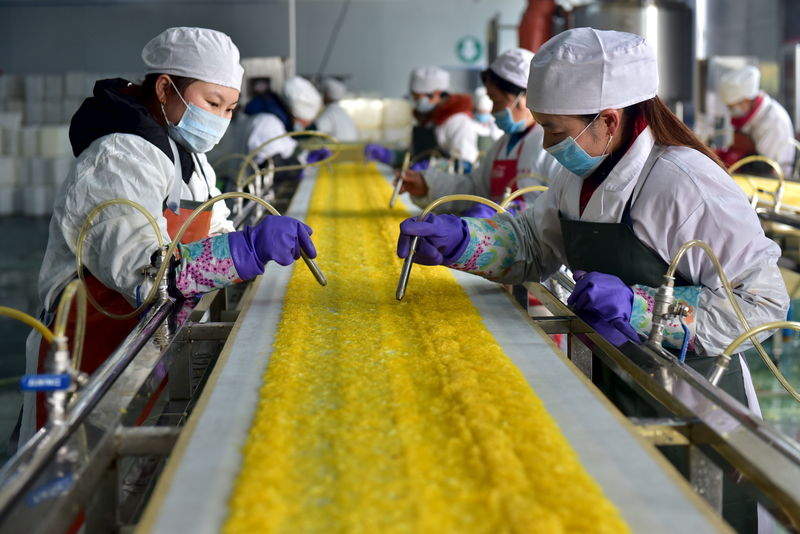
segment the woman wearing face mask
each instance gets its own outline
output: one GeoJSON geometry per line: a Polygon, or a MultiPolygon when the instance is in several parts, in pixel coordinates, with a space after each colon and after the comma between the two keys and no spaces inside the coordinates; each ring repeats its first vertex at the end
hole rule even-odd
{"type": "MultiPolygon", "coordinates": [[[[557,34],[539,49],[531,65],[527,104],[544,130],[544,147],[566,168],[530,208],[515,218],[502,213],[490,219],[460,218],[450,215],[431,215],[423,223],[410,218],[402,223],[397,255],[407,257],[412,236],[421,237],[414,261],[423,264],[444,265],[507,283],[544,280],[564,263],[575,272],[577,285],[568,302],[576,313],[616,346],[639,342],[650,330],[653,298],[673,255],[687,240],[705,240],[718,257],[751,326],[785,318],[789,300],[777,263],[781,249],[766,237],[746,197],[712,153],[657,98],[658,74],[654,51],[642,37],[627,33],[580,28],[557,34]]],[[[712,263],[699,248],[690,249],[678,265],[675,298],[687,305],[691,313],[684,319],[690,330],[688,364],[705,376],[714,359],[741,331],[712,263]]],[[[718,385],[759,414],[758,402],[744,359],[735,357],[718,385]]],[[[740,532],[755,532],[755,501],[726,486],[723,515],[740,532]]],[[[617,379],[600,377],[603,390],[626,415],[654,415],[617,379]]],[[[670,322],[663,342],[668,349],[679,350],[684,335],[678,322],[670,322]]]]}
{"type": "MultiPolygon", "coordinates": [[[[77,276],[75,250],[79,232],[89,212],[104,201],[119,198],[137,201],[155,218],[165,239],[172,237],[195,206],[217,194],[215,175],[204,154],[222,138],[239,98],[243,70],[239,63],[239,51],[226,34],[202,28],[169,28],[148,43],[142,53],[147,75],[141,87],[119,79],[97,81],[93,97],[86,100],[71,121],[70,138],[76,158],[55,204],[48,244],[39,279],[44,321],[49,325],[64,287],[77,276]]],[[[190,299],[211,290],[256,277],[270,259],[285,265],[297,259],[302,247],[312,258],[316,255],[307,225],[287,217],[267,217],[255,227],[234,233],[224,202],[218,202],[194,222],[183,238],[178,257],[172,259],[168,275],[170,295],[179,299],[190,299]]],[[[126,206],[112,206],[98,214],[87,236],[84,257],[88,290],[105,309],[118,314],[130,313],[149,292],[153,282],[142,274],[159,251],[154,231],[140,213],[126,206]]],[[[91,374],[116,348],[136,324],[136,319],[112,320],[89,306],[87,310],[86,343],[81,370],[91,374]]],[[[32,393],[25,398],[21,436],[22,440],[45,421],[41,403],[37,411],[32,393]]],[[[41,372],[48,345],[33,333],[28,342],[27,373],[41,372]]]]}
{"type": "MultiPolygon", "coordinates": [[[[733,144],[726,149],[719,150],[718,154],[729,165],[747,155],[758,154],[765,156],[779,163],[787,177],[791,176],[795,159],[794,130],[789,114],[779,103],[760,90],[760,71],[755,66],[748,66],[725,74],[720,80],[719,95],[723,103],[728,107],[734,132],[733,144]]],[[[754,166],[752,170],[759,171],[766,170],[768,176],[773,172],[767,167],[759,169],[754,166]]]]}
{"type": "Polygon", "coordinates": [[[487,93],[486,87],[482,85],[475,89],[473,97],[475,101],[475,111],[474,109],[475,120],[479,125],[478,133],[479,135],[479,151],[484,153],[505,133],[495,125],[495,119],[492,113],[494,106],[493,102],[487,93]]]}
{"type": "MultiPolygon", "coordinates": [[[[562,168],[557,161],[542,148],[544,131],[536,122],[526,106],[526,88],[533,52],[516,47],[499,55],[482,74],[482,79],[492,103],[495,123],[505,133],[489,150],[476,170],[464,175],[453,175],[439,170],[409,171],[405,173],[401,190],[409,192],[413,201],[421,207],[442,196],[458,193],[474,194],[500,201],[506,188],[510,186],[514,189],[531,185],[548,185],[539,178],[522,177],[515,183],[515,177],[533,174],[553,179],[562,168]]],[[[446,205],[447,210],[462,209],[465,216],[491,216],[495,211],[481,204],[462,203],[446,205]]],[[[524,197],[530,203],[537,197],[537,193],[530,193],[524,197]]]]}
{"type": "MultiPolygon", "coordinates": [[[[473,102],[469,95],[449,93],[449,74],[441,68],[434,66],[423,66],[412,70],[409,82],[409,88],[413,107],[412,112],[416,125],[412,133],[412,157],[437,147],[446,154],[456,159],[467,173],[478,158],[478,146],[479,126],[472,117],[473,102]]],[[[364,154],[367,159],[378,161],[398,168],[403,160],[403,153],[377,144],[366,144],[364,154]]],[[[427,159],[424,163],[416,168],[427,168],[427,159]]]]}

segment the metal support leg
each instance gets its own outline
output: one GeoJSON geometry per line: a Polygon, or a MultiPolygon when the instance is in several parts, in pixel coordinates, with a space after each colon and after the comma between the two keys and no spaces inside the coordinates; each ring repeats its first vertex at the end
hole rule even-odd
{"type": "Polygon", "coordinates": [[[695,491],[707,501],[717,513],[722,514],[723,484],[723,471],[715,464],[696,446],[688,445],[688,463],[689,481],[695,491]]]}
{"type": "Polygon", "coordinates": [[[85,534],[103,534],[117,531],[118,525],[117,511],[118,507],[119,482],[117,461],[113,461],[102,475],[94,489],[92,498],[86,509],[86,516],[84,530],[85,534]]]}
{"type": "Polygon", "coordinates": [[[169,371],[169,400],[189,400],[191,396],[191,342],[185,341],[180,341],[180,346],[176,354],[175,359],[169,371]]]}
{"type": "Polygon", "coordinates": [[[569,333],[567,339],[567,351],[568,357],[573,363],[587,378],[592,379],[593,355],[590,349],[583,344],[577,337],[575,334],[569,333]]]}

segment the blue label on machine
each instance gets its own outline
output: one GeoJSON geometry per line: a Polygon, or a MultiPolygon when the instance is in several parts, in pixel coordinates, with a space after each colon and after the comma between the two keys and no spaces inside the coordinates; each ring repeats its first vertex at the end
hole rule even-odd
{"type": "Polygon", "coordinates": [[[50,391],[66,389],[70,386],[71,378],[69,374],[39,374],[35,375],[26,375],[21,378],[21,387],[23,390],[44,391],[50,391]]]}
{"type": "Polygon", "coordinates": [[[63,476],[50,481],[43,485],[31,491],[25,498],[24,502],[29,507],[37,506],[43,502],[54,498],[67,491],[73,482],[73,475],[69,475],[63,476]]]}

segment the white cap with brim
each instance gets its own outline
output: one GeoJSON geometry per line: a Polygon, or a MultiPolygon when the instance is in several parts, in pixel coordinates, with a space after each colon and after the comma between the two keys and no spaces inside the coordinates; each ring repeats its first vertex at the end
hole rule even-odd
{"type": "Polygon", "coordinates": [[[722,101],[727,105],[735,104],[745,99],[753,99],[759,94],[760,82],[760,70],[752,65],[744,68],[729,72],[722,76],[720,83],[719,93],[722,101]]]}
{"type": "Polygon", "coordinates": [[[534,57],[534,53],[526,49],[520,48],[513,48],[502,53],[490,64],[489,69],[496,75],[502,79],[522,89],[526,88],[528,84],[531,62],[534,57]]]}
{"type": "Polygon", "coordinates": [[[227,34],[217,31],[203,28],[185,27],[176,27],[167,29],[147,43],[142,50],[142,56],[145,66],[145,73],[169,74],[191,78],[240,90],[244,71],[239,62],[240,58],[239,50],[227,34]]]}
{"type": "Polygon", "coordinates": [[[493,107],[493,103],[489,96],[488,96],[486,88],[484,86],[480,86],[474,91],[475,108],[478,112],[485,113],[491,112],[493,107]]]}
{"type": "Polygon", "coordinates": [[[658,70],[655,52],[643,37],[631,33],[598,30],[591,28],[575,28],[556,35],[540,47],[532,61],[528,83],[527,106],[537,113],[577,115],[597,113],[605,109],[620,109],[655,97],[658,89],[658,70]]]}
{"type": "Polygon", "coordinates": [[[295,117],[302,120],[310,121],[315,118],[321,109],[322,105],[322,99],[320,94],[310,81],[302,77],[295,76],[285,80],[283,88],[283,96],[289,108],[290,113],[295,117]]]}
{"type": "Polygon", "coordinates": [[[434,66],[425,66],[413,69],[411,73],[409,85],[410,91],[414,93],[424,94],[428,94],[437,90],[442,91],[448,91],[450,79],[449,73],[438,67],[434,66]]]}
{"type": "Polygon", "coordinates": [[[346,96],[347,90],[346,86],[341,82],[333,78],[326,78],[322,83],[322,89],[325,95],[329,100],[336,101],[340,100],[346,96]]]}

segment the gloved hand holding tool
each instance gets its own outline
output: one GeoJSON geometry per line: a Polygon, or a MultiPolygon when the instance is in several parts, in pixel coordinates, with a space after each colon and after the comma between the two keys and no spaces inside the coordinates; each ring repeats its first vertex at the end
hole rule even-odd
{"type": "Polygon", "coordinates": [[[417,245],[413,262],[424,265],[448,265],[454,263],[464,252],[469,242],[469,232],[466,222],[457,216],[448,214],[442,215],[429,214],[423,223],[413,218],[407,219],[401,223],[397,249],[398,257],[405,258],[409,255],[411,239],[416,236],[420,238],[417,245]]]}

